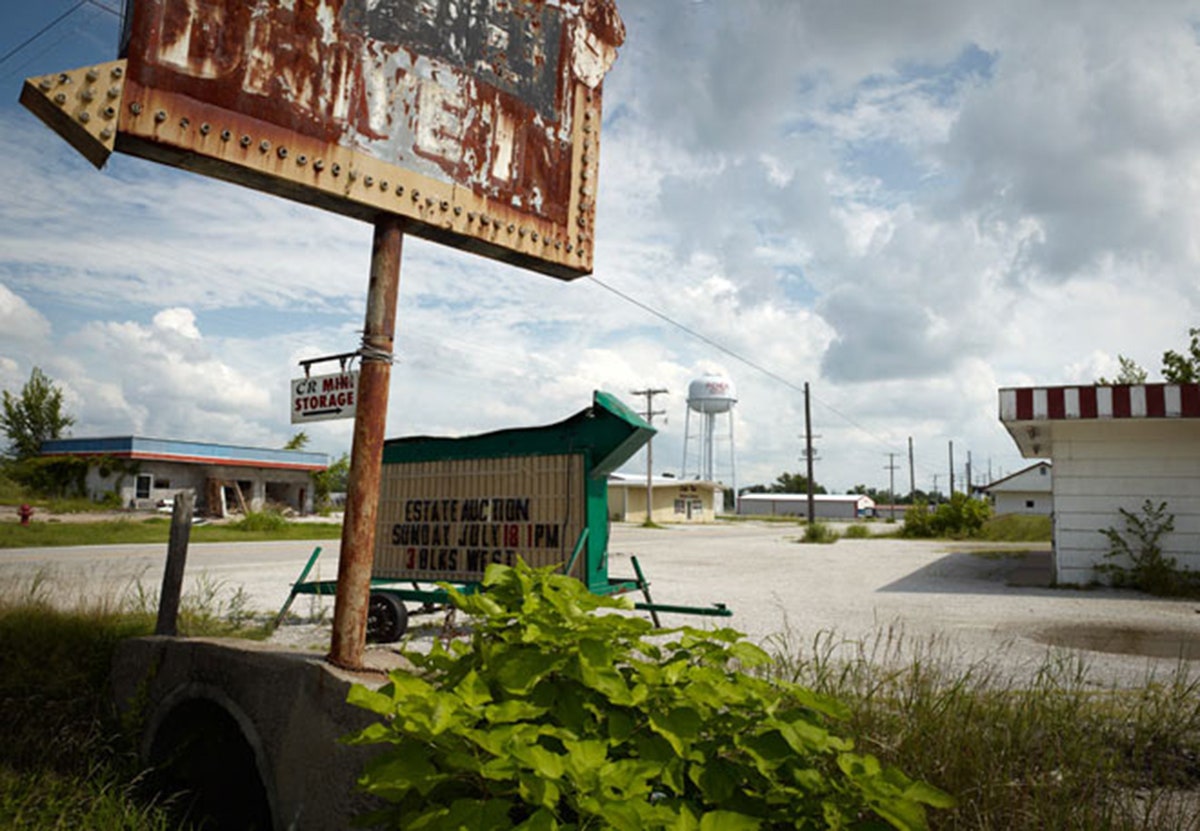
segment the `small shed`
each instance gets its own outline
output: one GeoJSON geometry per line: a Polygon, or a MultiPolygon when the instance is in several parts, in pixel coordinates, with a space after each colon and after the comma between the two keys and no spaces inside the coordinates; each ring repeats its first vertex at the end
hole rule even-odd
{"type": "MultiPolygon", "coordinates": [[[[738,514],[746,516],[774,516],[807,517],[807,495],[788,493],[745,493],[739,499],[738,514]]],[[[851,521],[874,515],[875,503],[871,497],[859,494],[818,494],[813,496],[815,517],[819,519],[851,521]]]]}
{"type": "Polygon", "coordinates": [[[150,509],[184,489],[195,494],[197,515],[224,516],[227,505],[245,511],[260,511],[270,503],[285,506],[304,514],[313,511],[312,473],[328,468],[328,457],[323,453],[128,436],[56,439],[44,442],[40,452],[43,457],[68,456],[91,459],[84,482],[87,495],[98,500],[115,491],[123,508],[150,509]]]}
{"type": "Polygon", "coordinates": [[[999,391],[999,417],[1025,458],[1049,458],[1053,464],[1052,491],[1054,510],[1054,565],[1056,578],[1060,583],[1085,584],[1096,580],[1095,566],[1104,562],[1110,544],[1101,532],[1107,528],[1125,529],[1121,509],[1138,514],[1145,501],[1166,502],[1176,529],[1162,539],[1164,555],[1176,558],[1181,567],[1200,570],[1200,384],[1151,384],[1004,388],[999,391]]]}
{"type": "MultiPolygon", "coordinates": [[[[696,480],[683,480],[670,477],[654,477],[651,481],[653,496],[652,521],[662,523],[712,522],[724,508],[723,487],[720,483],[696,480]]],[[[609,516],[613,521],[644,522],[646,518],[646,498],[647,484],[645,475],[613,473],[609,478],[608,498],[609,516]]]]}
{"type": "Polygon", "coordinates": [[[1041,461],[993,482],[980,488],[993,500],[993,507],[996,514],[1017,514],[1050,516],[1053,512],[1052,475],[1052,466],[1049,462],[1041,461]]]}

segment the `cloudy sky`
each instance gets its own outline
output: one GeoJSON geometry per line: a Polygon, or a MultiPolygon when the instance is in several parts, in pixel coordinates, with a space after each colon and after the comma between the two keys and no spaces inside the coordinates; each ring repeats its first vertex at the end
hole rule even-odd
{"type": "MultiPolygon", "coordinates": [[[[681,471],[687,383],[705,372],[724,372],[736,385],[737,482],[744,487],[802,467],[803,383],[812,384],[818,481],[834,490],[888,486],[889,454],[895,454],[897,491],[907,490],[907,441],[915,441],[917,487],[947,486],[947,443],[953,440],[959,485],[969,450],[978,482],[1027,465],[996,419],[999,386],[1084,383],[1115,373],[1119,353],[1157,371],[1163,350],[1183,347],[1200,314],[1200,14],[1194,2],[1106,0],[619,0],[628,38],[606,83],[594,281],[558,282],[412,238],[405,242],[388,434],[458,434],[558,420],[585,406],[597,387],[619,394],[650,386],[671,390],[654,403],[669,412],[655,445],[655,471],[681,471]]],[[[100,173],[16,104],[22,78],[115,58],[118,0],[42,0],[0,12],[0,17],[0,385],[15,392],[38,365],[64,388],[77,436],[130,434],[279,447],[289,438],[288,385],[301,358],[354,350],[362,324],[371,235],[370,226],[133,158],[115,155],[100,173]],[[77,4],[62,22],[17,48],[77,4]]],[[[349,449],[350,423],[328,422],[308,426],[312,448],[336,455],[349,449]]]]}

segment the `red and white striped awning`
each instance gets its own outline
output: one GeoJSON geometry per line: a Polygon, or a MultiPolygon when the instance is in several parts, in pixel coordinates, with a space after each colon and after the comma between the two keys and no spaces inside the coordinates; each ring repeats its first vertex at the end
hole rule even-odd
{"type": "Polygon", "coordinates": [[[1000,389],[1000,419],[1003,423],[1076,419],[1166,418],[1200,418],[1200,384],[1143,384],[1145,385],[1077,386],[1006,388],[1000,389]]]}
{"type": "Polygon", "coordinates": [[[1184,419],[1200,419],[1200,384],[1105,385],[1003,388],[999,392],[1000,419],[1025,458],[1051,458],[1056,437],[1067,423],[1091,420],[1184,419]]]}

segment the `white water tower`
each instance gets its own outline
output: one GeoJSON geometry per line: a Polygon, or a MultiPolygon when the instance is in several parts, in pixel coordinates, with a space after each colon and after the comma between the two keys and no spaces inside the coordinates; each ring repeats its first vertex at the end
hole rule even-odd
{"type": "Polygon", "coordinates": [[[682,473],[683,478],[688,478],[690,469],[693,475],[704,481],[724,481],[720,475],[727,471],[729,476],[728,482],[736,494],[736,479],[733,407],[737,400],[733,382],[726,377],[718,375],[706,375],[692,381],[688,388],[682,473]],[[728,428],[728,456],[718,450],[717,420],[722,416],[726,419],[728,428]],[[698,445],[695,466],[689,465],[689,440],[693,435],[691,424],[692,412],[698,413],[698,432],[695,436],[698,445]],[[717,465],[718,457],[728,460],[728,467],[720,470],[717,465]]]}

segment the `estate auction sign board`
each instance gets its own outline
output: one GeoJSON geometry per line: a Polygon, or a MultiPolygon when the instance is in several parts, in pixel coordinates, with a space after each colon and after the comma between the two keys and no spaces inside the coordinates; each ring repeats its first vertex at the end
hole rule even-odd
{"type": "Polygon", "coordinates": [[[291,383],[291,423],[296,424],[327,420],[354,418],[357,411],[358,371],[346,371],[338,373],[294,379],[291,383]]]}
{"type": "MultiPolygon", "coordinates": [[[[398,463],[385,463],[383,467],[372,577],[419,581],[479,582],[488,564],[514,565],[519,556],[532,566],[567,565],[587,523],[584,485],[584,459],[581,453],[398,463]]],[[[570,573],[578,578],[583,568],[583,556],[570,573]]]]}
{"type": "Polygon", "coordinates": [[[625,35],[612,0],[131,0],[127,1],[122,61],[27,80],[20,100],[99,167],[114,149],[242,184],[367,221],[392,213],[410,221],[409,232],[568,280],[591,272],[603,80],[625,35]]]}

